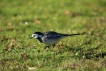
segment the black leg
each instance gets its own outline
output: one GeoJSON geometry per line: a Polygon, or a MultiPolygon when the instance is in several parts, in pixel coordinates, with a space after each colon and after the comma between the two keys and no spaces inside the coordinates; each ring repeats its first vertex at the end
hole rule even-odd
{"type": "Polygon", "coordinates": [[[54,47],[57,45],[54,45],[56,44],[52,45],[54,47]]]}
{"type": "MultiPolygon", "coordinates": [[[[44,49],[51,47],[48,45],[44,47],[46,48],[44,49]]],[[[53,46],[52,44],[53,48],[57,45],[53,44],[53,46]]]]}
{"type": "Polygon", "coordinates": [[[45,49],[51,47],[49,46],[45,46],[45,49]]]}

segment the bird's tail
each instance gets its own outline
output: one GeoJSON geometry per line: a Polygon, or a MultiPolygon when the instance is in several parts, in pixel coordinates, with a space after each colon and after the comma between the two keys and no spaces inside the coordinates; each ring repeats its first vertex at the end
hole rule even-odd
{"type": "Polygon", "coordinates": [[[65,36],[71,36],[78,35],[82,35],[86,34],[85,31],[84,33],[80,33],[74,34],[62,34],[65,36]]]}

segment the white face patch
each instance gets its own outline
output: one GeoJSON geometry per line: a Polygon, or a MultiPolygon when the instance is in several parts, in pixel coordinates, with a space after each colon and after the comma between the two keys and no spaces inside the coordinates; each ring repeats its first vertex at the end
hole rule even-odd
{"type": "Polygon", "coordinates": [[[32,34],[33,39],[34,38],[38,38],[38,34],[32,34]]]}

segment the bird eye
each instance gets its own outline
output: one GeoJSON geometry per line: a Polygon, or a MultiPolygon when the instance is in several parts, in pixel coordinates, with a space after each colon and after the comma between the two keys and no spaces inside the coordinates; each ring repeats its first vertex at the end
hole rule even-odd
{"type": "Polygon", "coordinates": [[[35,37],[35,34],[32,34],[32,37],[35,37]]]}
{"type": "Polygon", "coordinates": [[[36,35],[33,35],[34,38],[36,35]]]}
{"type": "Polygon", "coordinates": [[[37,34],[33,34],[32,37],[37,38],[38,38],[38,35],[37,34]]]}

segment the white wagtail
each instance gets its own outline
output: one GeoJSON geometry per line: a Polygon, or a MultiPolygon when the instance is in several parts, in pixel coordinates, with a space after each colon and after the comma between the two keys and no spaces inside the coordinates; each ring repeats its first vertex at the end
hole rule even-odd
{"type": "Polygon", "coordinates": [[[31,38],[36,38],[37,39],[42,43],[47,44],[45,45],[50,45],[54,46],[62,39],[68,36],[81,35],[85,33],[79,34],[66,34],[58,33],[53,31],[49,31],[47,32],[43,32],[45,33],[40,32],[36,32],[32,34],[31,38]]]}

